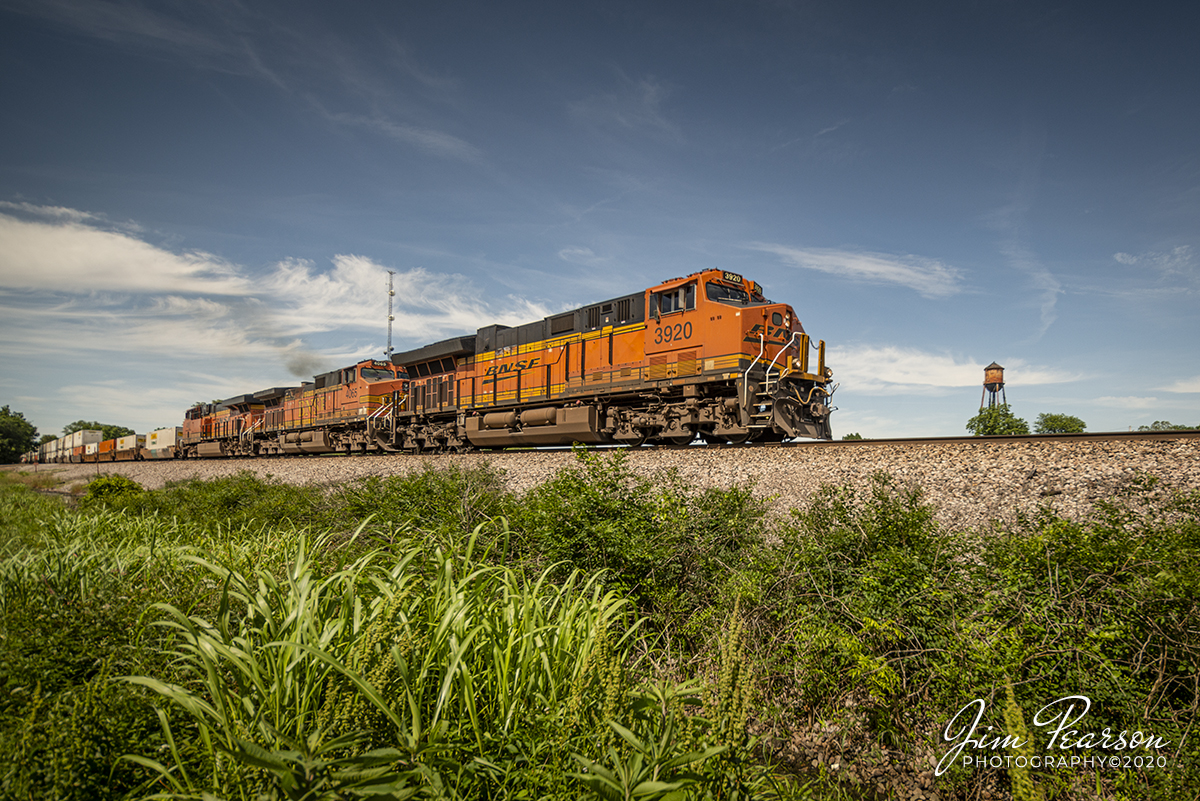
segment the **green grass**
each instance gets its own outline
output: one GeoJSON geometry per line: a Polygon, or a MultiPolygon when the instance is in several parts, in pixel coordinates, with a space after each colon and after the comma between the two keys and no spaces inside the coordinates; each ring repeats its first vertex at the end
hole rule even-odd
{"type": "Polygon", "coordinates": [[[581,455],[576,465],[520,497],[508,494],[496,472],[452,470],[362,481],[338,488],[292,487],[247,475],[149,490],[112,478],[96,481],[76,509],[13,481],[0,482],[0,799],[125,797],[336,798],[831,798],[865,797],[835,776],[887,764],[918,775],[946,750],[939,733],[950,716],[974,697],[989,701],[988,726],[1028,725],[1035,710],[1060,695],[1081,693],[1094,699],[1088,727],[1152,731],[1171,743],[1168,771],[953,769],[935,783],[942,798],[975,798],[990,784],[1026,797],[1174,798],[1200,782],[1200,754],[1193,741],[1200,644],[1200,495],[1171,493],[1141,481],[1082,523],[1045,514],[981,533],[942,530],[918,490],[879,474],[863,489],[826,487],[789,520],[770,522],[750,487],[692,492],[673,476],[637,477],[619,456],[581,455]],[[828,733],[841,771],[809,766],[814,753],[776,751],[802,731],[828,733]]]}

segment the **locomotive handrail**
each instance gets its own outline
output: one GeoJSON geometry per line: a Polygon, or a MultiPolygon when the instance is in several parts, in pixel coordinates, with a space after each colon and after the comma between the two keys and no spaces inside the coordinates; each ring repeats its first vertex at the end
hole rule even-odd
{"type": "Polygon", "coordinates": [[[748,377],[750,372],[753,368],[761,359],[765,351],[765,340],[764,335],[760,333],[760,352],[748,367],[743,376],[743,390],[744,396],[743,407],[749,407],[749,384],[748,377]]]}
{"type": "Polygon", "coordinates": [[[249,434],[257,427],[262,424],[263,420],[261,418],[255,421],[251,426],[245,429],[240,433],[239,438],[241,439],[248,438],[249,434]]]}
{"type": "Polygon", "coordinates": [[[786,350],[790,348],[798,337],[801,336],[800,332],[794,332],[790,341],[782,348],[778,352],[766,369],[765,379],[769,386],[770,376],[770,372],[779,358],[786,350]]]}

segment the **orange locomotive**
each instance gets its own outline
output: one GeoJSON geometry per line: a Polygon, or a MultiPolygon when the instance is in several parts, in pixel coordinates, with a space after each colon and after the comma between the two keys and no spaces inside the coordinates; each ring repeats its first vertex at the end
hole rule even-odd
{"type": "Polygon", "coordinates": [[[322,375],[300,387],[270,389],[192,408],[184,422],[179,455],[200,457],[343,452],[451,451],[541,445],[665,442],[684,446],[699,437],[710,443],[807,437],[831,440],[831,371],[824,363],[824,342],[812,343],[791,307],[764,299],[760,285],[723,270],[707,270],[631,294],[516,327],[489,325],[472,336],[457,337],[393,356],[390,362],[370,360],[322,375]]]}

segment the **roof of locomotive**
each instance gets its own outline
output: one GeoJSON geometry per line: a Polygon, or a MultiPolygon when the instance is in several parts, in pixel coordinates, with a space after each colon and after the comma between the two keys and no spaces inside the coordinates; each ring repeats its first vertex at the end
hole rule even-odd
{"type": "Polygon", "coordinates": [[[391,355],[391,360],[393,364],[404,366],[446,357],[453,357],[475,353],[475,335],[449,338],[417,349],[391,355]]]}

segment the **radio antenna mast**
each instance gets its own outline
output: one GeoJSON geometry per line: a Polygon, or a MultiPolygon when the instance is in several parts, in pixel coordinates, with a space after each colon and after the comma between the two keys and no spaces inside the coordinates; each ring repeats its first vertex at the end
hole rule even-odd
{"type": "Polygon", "coordinates": [[[393,301],[395,294],[393,287],[393,277],[396,271],[388,270],[388,304],[387,347],[385,353],[385,359],[390,360],[393,351],[392,344],[392,323],[395,319],[393,315],[393,301]]]}

